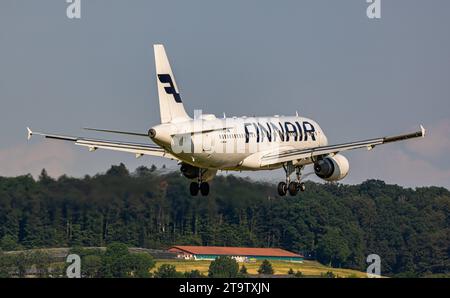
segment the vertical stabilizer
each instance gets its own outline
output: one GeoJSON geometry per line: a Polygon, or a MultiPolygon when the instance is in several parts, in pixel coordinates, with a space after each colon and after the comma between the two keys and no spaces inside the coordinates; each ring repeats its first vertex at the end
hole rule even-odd
{"type": "Polygon", "coordinates": [[[186,112],[182,102],[180,93],[173,74],[163,45],[157,43],[154,48],[156,71],[159,100],[160,107],[161,123],[182,121],[191,119],[186,112]]]}

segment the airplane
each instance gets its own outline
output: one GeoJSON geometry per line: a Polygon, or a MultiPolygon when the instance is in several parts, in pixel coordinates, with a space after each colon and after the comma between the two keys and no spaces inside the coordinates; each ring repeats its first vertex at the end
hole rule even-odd
{"type": "Polygon", "coordinates": [[[189,188],[191,196],[197,196],[200,192],[202,196],[208,196],[210,188],[208,181],[212,180],[218,171],[250,171],[271,170],[283,168],[285,173],[285,180],[278,183],[277,191],[280,196],[290,195],[294,196],[300,191],[305,191],[302,172],[306,166],[312,165],[315,175],[326,181],[338,181],[344,179],[349,171],[349,160],[340,153],[344,151],[362,148],[370,150],[379,145],[425,136],[425,128],[420,124],[420,130],[411,133],[329,145],[325,134],[316,121],[298,115],[292,116],[244,117],[230,117],[218,118],[214,115],[197,113],[192,119],[185,111],[179,90],[163,45],[155,43],[154,51],[161,123],[150,128],[147,133],[93,128],[83,128],[91,131],[136,136],[145,138],[146,142],[127,142],[34,132],[27,126],[28,140],[34,135],[39,135],[49,139],[68,141],[87,148],[92,152],[98,149],[103,149],[134,153],[136,158],[146,155],[162,157],[178,161],[181,173],[187,178],[192,180],[189,188]],[[148,143],[149,139],[155,144],[148,143]],[[295,178],[291,178],[295,171],[295,178]]]}

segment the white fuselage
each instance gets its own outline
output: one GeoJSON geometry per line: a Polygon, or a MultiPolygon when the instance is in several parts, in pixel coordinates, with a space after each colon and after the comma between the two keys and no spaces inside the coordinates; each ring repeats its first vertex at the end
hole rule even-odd
{"type": "MultiPolygon", "coordinates": [[[[164,148],[182,161],[201,168],[228,170],[258,170],[279,168],[283,164],[277,164],[269,166],[261,166],[260,159],[266,153],[279,149],[304,149],[328,145],[327,138],[318,124],[310,119],[296,116],[290,117],[281,116],[263,117],[238,117],[218,119],[213,115],[203,115],[194,120],[167,123],[158,125],[152,128],[156,131],[153,141],[164,148]]],[[[312,163],[309,159],[299,161],[298,165],[312,163]]]]}

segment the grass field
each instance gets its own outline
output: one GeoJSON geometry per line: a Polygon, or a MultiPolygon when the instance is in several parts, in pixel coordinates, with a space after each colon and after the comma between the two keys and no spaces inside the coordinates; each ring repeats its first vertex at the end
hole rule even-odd
{"type": "MultiPolygon", "coordinates": [[[[288,274],[289,269],[292,268],[296,272],[297,270],[302,272],[304,276],[318,277],[323,273],[330,271],[334,273],[338,277],[356,277],[361,278],[366,277],[366,273],[354,270],[348,269],[333,268],[325,266],[315,261],[305,261],[302,263],[297,263],[281,261],[270,261],[274,270],[275,275],[283,275],[288,274]]],[[[203,260],[199,261],[191,260],[158,259],[154,270],[163,264],[170,264],[176,266],[176,271],[183,272],[194,270],[198,270],[207,276],[210,261],[203,260]]],[[[245,265],[249,274],[258,274],[257,271],[262,261],[258,261],[253,263],[239,263],[239,266],[245,265]]]]}

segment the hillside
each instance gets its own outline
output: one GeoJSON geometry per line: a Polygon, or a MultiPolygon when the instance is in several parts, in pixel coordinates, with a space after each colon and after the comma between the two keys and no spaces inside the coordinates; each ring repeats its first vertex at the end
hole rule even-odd
{"type": "Polygon", "coordinates": [[[0,248],[7,250],[47,247],[100,246],[116,241],[137,247],[164,249],[174,244],[279,247],[299,253],[332,267],[351,268],[365,272],[367,255],[375,253],[381,256],[383,275],[422,276],[432,274],[444,274],[450,272],[450,193],[447,189],[438,187],[427,187],[411,189],[389,184],[376,180],[369,180],[359,185],[323,184],[307,182],[307,191],[295,197],[278,198],[274,185],[228,176],[219,176],[212,183],[212,191],[208,197],[191,197],[188,192],[188,181],[178,173],[160,174],[153,168],[142,167],[130,174],[124,165],[111,167],[106,173],[80,179],[63,176],[56,180],[49,177],[44,170],[37,182],[30,176],[10,178],[0,178],[0,248]]]}
{"type": "MultiPolygon", "coordinates": [[[[100,264],[95,262],[96,257],[92,258],[93,255],[100,257],[96,260],[101,260],[101,254],[106,252],[107,247],[73,247],[71,248],[52,248],[32,249],[4,252],[0,252],[0,277],[65,277],[68,264],[66,261],[68,255],[74,253],[80,255],[82,259],[82,272],[85,277],[89,277],[95,271],[97,276],[102,276],[103,273],[100,264]]],[[[274,270],[274,275],[288,277],[291,269],[295,273],[299,271],[303,277],[331,277],[328,275],[331,271],[333,277],[344,278],[363,278],[367,277],[367,273],[354,270],[342,268],[334,268],[323,265],[316,261],[307,260],[299,262],[276,261],[272,260],[270,262],[274,270]]],[[[130,254],[144,254],[149,255],[155,260],[149,272],[153,273],[157,272],[162,265],[171,265],[175,266],[176,271],[182,274],[197,270],[204,276],[208,276],[208,272],[211,261],[205,260],[189,260],[177,259],[174,255],[162,250],[156,250],[143,248],[127,247],[130,254]]],[[[239,263],[239,269],[244,265],[247,268],[248,276],[258,276],[258,269],[263,261],[259,260],[254,262],[239,263]]],[[[124,261],[122,267],[128,263],[124,261]]],[[[127,258],[120,257],[121,261],[127,258]]]]}

